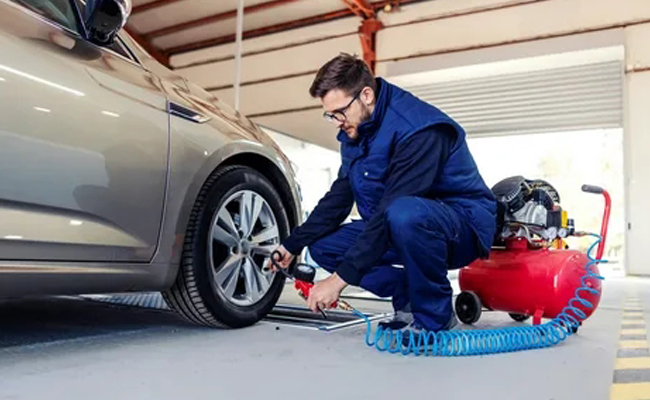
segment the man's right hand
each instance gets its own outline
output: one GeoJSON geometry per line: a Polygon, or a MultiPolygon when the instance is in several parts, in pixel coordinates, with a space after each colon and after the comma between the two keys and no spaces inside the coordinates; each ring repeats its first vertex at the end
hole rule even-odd
{"type": "MultiPolygon", "coordinates": [[[[284,269],[288,268],[291,264],[295,256],[286,250],[281,244],[271,255],[279,266],[284,269]],[[275,251],[277,251],[281,256],[280,258],[275,251]]],[[[277,270],[270,259],[267,265],[267,268],[274,272],[278,271],[277,270]]]]}

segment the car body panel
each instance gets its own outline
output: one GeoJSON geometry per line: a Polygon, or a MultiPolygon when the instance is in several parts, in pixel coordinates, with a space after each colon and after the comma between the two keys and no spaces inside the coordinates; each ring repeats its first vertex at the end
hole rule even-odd
{"type": "Polygon", "coordinates": [[[10,260],[149,261],[156,250],[161,222],[167,167],[169,117],[166,111],[167,99],[157,78],[140,66],[86,41],[79,36],[51,24],[44,24],[42,19],[6,2],[0,2],[0,49],[1,104],[0,115],[0,169],[0,259],[10,260]]]}
{"type": "Polygon", "coordinates": [[[3,173],[0,178],[0,296],[88,293],[166,289],[173,284],[179,267],[185,232],[197,195],[208,177],[221,166],[233,162],[254,166],[271,180],[281,195],[293,228],[301,219],[299,190],[290,162],[273,141],[249,120],[212,95],[166,68],[146,53],[123,31],[120,37],[136,58],[128,60],[118,54],[86,42],[81,37],[44,20],[7,0],[0,0],[0,64],[12,70],[0,69],[0,98],[3,105],[18,96],[23,96],[12,111],[0,108],[0,137],[3,173]],[[191,120],[168,112],[174,104],[201,115],[200,120],[191,120]],[[26,79],[33,88],[22,92],[15,86],[9,91],[10,80],[26,79]],[[67,126],[61,137],[48,134],[54,126],[67,126]],[[34,128],[25,128],[25,118],[33,118],[34,128]],[[40,157],[38,166],[34,167],[30,161],[40,157]],[[48,124],[35,119],[50,117],[48,124]],[[33,107],[45,108],[52,112],[37,111],[33,107]],[[12,151],[18,151],[21,157],[12,157],[12,151]],[[42,51],[33,55],[32,48],[42,51]]]}
{"type": "MultiPolygon", "coordinates": [[[[287,184],[285,188],[277,188],[279,192],[289,192],[290,204],[284,205],[294,226],[300,219],[301,209],[297,182],[289,161],[272,140],[256,126],[213,96],[208,94],[188,83],[191,93],[177,91],[169,93],[171,101],[193,110],[208,118],[208,122],[198,123],[172,116],[170,122],[171,137],[170,154],[170,183],[163,226],[160,249],[153,261],[173,265],[169,276],[173,278],[181,256],[185,232],[194,203],[204,183],[217,168],[237,156],[260,157],[268,161],[287,184]]],[[[259,171],[264,174],[271,171],[259,171]]]]}

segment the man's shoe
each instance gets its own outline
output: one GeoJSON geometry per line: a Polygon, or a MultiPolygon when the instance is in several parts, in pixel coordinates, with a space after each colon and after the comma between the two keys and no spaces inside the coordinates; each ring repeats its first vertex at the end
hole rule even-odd
{"type": "Polygon", "coordinates": [[[414,321],[413,315],[411,312],[410,305],[407,304],[405,308],[401,310],[397,310],[391,319],[384,321],[378,322],[378,327],[382,328],[383,330],[390,329],[395,331],[396,330],[404,329],[414,321]]]}
{"type": "Polygon", "coordinates": [[[426,331],[418,322],[414,320],[414,321],[401,331],[402,335],[401,341],[403,348],[407,348],[409,345],[418,346],[420,333],[426,331]]]}
{"type": "MultiPolygon", "coordinates": [[[[408,346],[411,340],[411,333],[412,331],[413,340],[415,340],[415,345],[417,345],[417,341],[419,336],[422,331],[431,332],[423,328],[421,324],[414,320],[411,323],[404,327],[402,331],[402,342],[403,346],[408,346]]],[[[453,330],[458,324],[458,322],[455,313],[452,312],[451,317],[447,324],[435,332],[446,331],[453,330]]]]}
{"type": "Polygon", "coordinates": [[[458,321],[456,316],[454,312],[452,310],[452,314],[451,317],[449,321],[441,330],[452,330],[458,325],[458,321]]]}

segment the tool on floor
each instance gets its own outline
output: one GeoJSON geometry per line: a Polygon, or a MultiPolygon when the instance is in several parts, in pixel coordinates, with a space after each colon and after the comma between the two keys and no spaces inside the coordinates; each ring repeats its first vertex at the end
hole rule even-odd
{"type": "Polygon", "coordinates": [[[597,264],[607,262],[602,260],[611,206],[610,194],[600,187],[585,185],[581,188],[586,193],[602,194],[606,200],[600,235],[575,231],[572,223],[558,205],[559,199],[557,191],[544,181],[528,181],[521,177],[513,177],[500,182],[493,189],[499,204],[499,216],[500,238],[505,246],[501,249],[497,239],[489,260],[478,260],[461,270],[459,277],[462,292],[457,298],[455,307],[460,320],[466,323],[476,322],[483,306],[496,310],[509,312],[514,319],[521,321],[533,314],[533,325],[484,330],[458,330],[435,332],[405,333],[378,327],[373,338],[371,324],[367,320],[366,344],[379,350],[406,355],[458,356],[491,354],[549,347],[557,344],[576,332],[578,328],[597,308],[602,290],[597,264]],[[585,254],[567,248],[564,239],[569,236],[591,236],[597,238],[585,254]],[[541,325],[541,317],[553,318],[541,325]],[[598,249],[595,259],[591,254],[597,245],[598,249]]]}
{"type": "MultiPolygon", "coordinates": [[[[276,269],[280,271],[288,279],[294,282],[294,287],[298,292],[299,295],[305,300],[307,300],[314,285],[314,281],[316,273],[316,268],[308,264],[300,263],[296,264],[292,274],[291,274],[279,265],[278,262],[282,260],[282,254],[276,250],[271,254],[271,261],[276,269]]],[[[329,308],[339,308],[346,311],[352,311],[355,309],[345,301],[339,299],[338,301],[333,303],[329,308]]],[[[327,319],[327,315],[324,310],[320,310],[323,317],[327,319]]]]}

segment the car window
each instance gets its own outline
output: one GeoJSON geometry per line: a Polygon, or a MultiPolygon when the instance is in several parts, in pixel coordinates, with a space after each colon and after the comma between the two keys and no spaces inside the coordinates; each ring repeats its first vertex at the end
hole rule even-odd
{"type": "Polygon", "coordinates": [[[80,32],[80,28],[75,9],[70,0],[13,0],[16,2],[39,14],[39,15],[62,26],[72,30],[78,33],[80,32]]]}

